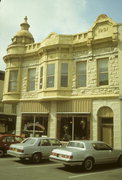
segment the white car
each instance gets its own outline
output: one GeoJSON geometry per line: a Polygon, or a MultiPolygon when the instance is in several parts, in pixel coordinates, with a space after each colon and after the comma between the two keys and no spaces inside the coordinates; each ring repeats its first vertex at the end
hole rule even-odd
{"type": "Polygon", "coordinates": [[[61,144],[59,140],[54,138],[42,137],[32,137],[25,139],[25,140],[18,144],[12,144],[7,152],[7,154],[20,158],[22,160],[27,159],[31,159],[34,163],[38,163],[42,160],[40,159],[49,159],[49,155],[50,155],[53,149],[58,147],[62,145],[61,144]]]}
{"type": "Polygon", "coordinates": [[[90,171],[88,170],[92,170],[93,166],[96,164],[114,163],[118,163],[121,167],[122,165],[122,150],[116,150],[109,146],[105,143],[100,141],[96,141],[85,140],[81,141],[70,141],[66,147],[65,148],[61,147],[63,148],[54,149],[52,152],[52,153],[49,158],[52,161],[60,162],[64,164],[66,168],[67,167],[72,166],[79,165],[83,166],[85,170],[90,171]]]}

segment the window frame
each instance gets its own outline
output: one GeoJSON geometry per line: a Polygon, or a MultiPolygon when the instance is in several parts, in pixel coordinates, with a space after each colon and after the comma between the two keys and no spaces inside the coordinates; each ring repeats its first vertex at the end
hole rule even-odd
{"type": "MultiPolygon", "coordinates": [[[[87,85],[87,61],[80,61],[76,63],[76,85],[78,88],[82,87],[86,87],[87,85]],[[83,64],[84,65],[85,63],[85,73],[83,72],[78,72],[78,70],[79,64],[83,64]],[[83,81],[83,85],[82,86],[78,84],[81,84],[79,82],[81,81],[78,81],[83,78],[81,77],[86,77],[82,79],[86,80],[85,81],[85,85],[83,81]],[[79,78],[80,78],[81,79],[79,79],[79,78]]],[[[84,71],[84,70],[83,69],[83,71],[84,71]]]]}
{"type": "Polygon", "coordinates": [[[35,91],[35,87],[36,77],[35,79],[36,72],[36,68],[29,68],[28,71],[28,80],[27,91],[35,91]],[[34,78],[32,80],[30,73],[29,75],[29,71],[33,71],[31,70],[35,70],[34,77],[33,75],[34,78]],[[34,84],[34,87],[32,89],[32,85],[34,84]],[[31,83],[32,83],[32,84],[31,85],[31,83]]]}
{"type": "Polygon", "coordinates": [[[46,79],[46,88],[54,88],[55,86],[55,63],[49,63],[51,64],[47,64],[47,68],[46,79]],[[50,75],[49,71],[49,66],[53,66],[53,71],[50,75]],[[51,80],[52,82],[53,83],[49,83],[51,80]],[[52,77],[52,80],[51,79],[52,77]]]}
{"type": "Polygon", "coordinates": [[[60,70],[61,74],[60,72],[60,87],[64,87],[64,88],[68,87],[68,83],[69,85],[68,80],[68,74],[69,68],[69,64],[64,62],[65,63],[61,63],[60,70]],[[63,72],[64,67],[63,66],[63,65],[67,65],[67,69],[65,70],[68,72],[63,72]],[[63,84],[63,81],[65,77],[66,82],[65,83],[67,84],[63,84]]]}
{"type": "Polygon", "coordinates": [[[42,89],[43,87],[43,77],[44,67],[42,65],[40,68],[40,76],[39,85],[39,89],[42,89]]]}
{"type": "Polygon", "coordinates": [[[97,76],[98,76],[97,80],[98,78],[97,82],[98,86],[105,86],[109,85],[109,66],[108,68],[109,63],[109,59],[107,58],[103,59],[98,59],[97,62],[97,76]],[[103,62],[101,61],[106,61],[107,62],[106,65],[108,65],[104,68],[108,70],[103,71],[100,71],[100,62],[103,62]],[[106,81],[108,82],[104,83],[102,79],[102,75],[107,75],[107,80],[106,81]]]}
{"type": "Polygon", "coordinates": [[[18,89],[18,70],[16,69],[14,70],[10,70],[9,75],[8,89],[8,92],[16,92],[18,89]],[[16,76],[15,77],[14,72],[16,72],[16,76]],[[13,85],[14,82],[14,87],[13,85]],[[12,73],[13,73],[13,74],[12,75],[12,73]],[[14,80],[14,78],[15,78],[15,79],[14,80]]]}

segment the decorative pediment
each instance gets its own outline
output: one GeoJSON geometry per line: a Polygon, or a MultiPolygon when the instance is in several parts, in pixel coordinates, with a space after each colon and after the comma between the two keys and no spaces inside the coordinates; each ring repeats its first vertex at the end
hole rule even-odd
{"type": "Polygon", "coordinates": [[[42,43],[42,46],[53,45],[53,44],[57,44],[59,40],[59,35],[57,33],[53,32],[49,34],[47,38],[46,37],[42,43]]]}
{"type": "Polygon", "coordinates": [[[92,30],[92,35],[94,40],[97,39],[105,38],[110,37],[112,37],[113,40],[117,38],[114,36],[117,36],[117,23],[113,21],[113,20],[106,15],[104,14],[100,14],[102,15],[98,16],[97,20],[95,21],[93,25],[90,29],[91,32],[92,30]]]}

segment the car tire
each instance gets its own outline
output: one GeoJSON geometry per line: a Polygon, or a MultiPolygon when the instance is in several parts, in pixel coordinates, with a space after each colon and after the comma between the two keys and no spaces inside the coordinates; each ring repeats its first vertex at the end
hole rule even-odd
{"type": "Polygon", "coordinates": [[[4,150],[0,149],[0,157],[3,157],[4,155],[4,150]]]}
{"type": "Polygon", "coordinates": [[[66,169],[70,169],[71,166],[69,165],[64,164],[64,166],[66,169]]]}
{"type": "Polygon", "coordinates": [[[118,165],[122,167],[122,155],[121,155],[118,160],[118,165]]]}
{"type": "Polygon", "coordinates": [[[41,154],[40,153],[36,153],[34,154],[33,154],[32,158],[32,162],[35,163],[39,163],[41,160],[41,154]]]}
{"type": "Polygon", "coordinates": [[[83,168],[87,171],[89,171],[93,169],[94,163],[93,159],[92,158],[89,158],[85,159],[85,160],[83,164],[83,168]]]}

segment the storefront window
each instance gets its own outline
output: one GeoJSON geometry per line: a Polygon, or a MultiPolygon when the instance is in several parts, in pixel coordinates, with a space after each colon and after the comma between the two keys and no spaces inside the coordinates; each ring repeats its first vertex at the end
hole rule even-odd
{"type": "Polygon", "coordinates": [[[1,115],[0,118],[0,133],[3,134],[15,134],[16,124],[16,117],[15,116],[11,116],[1,115]]]}
{"type": "Polygon", "coordinates": [[[22,118],[22,132],[23,136],[28,137],[30,136],[35,137],[43,135],[47,135],[48,123],[48,117],[44,115],[43,116],[37,115],[23,115],[22,118]]]}
{"type": "Polygon", "coordinates": [[[60,140],[67,141],[72,140],[89,139],[90,137],[90,128],[89,119],[88,117],[84,117],[80,116],[80,117],[75,116],[65,117],[61,117],[61,115],[58,119],[58,137],[60,140]]]}

